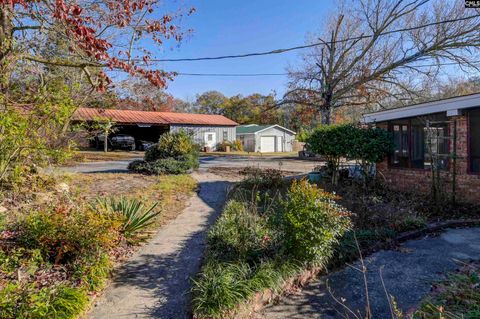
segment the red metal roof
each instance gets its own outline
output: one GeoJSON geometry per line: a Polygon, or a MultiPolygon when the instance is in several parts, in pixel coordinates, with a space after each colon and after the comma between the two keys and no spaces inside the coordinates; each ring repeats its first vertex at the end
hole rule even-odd
{"type": "Polygon", "coordinates": [[[188,113],[159,112],[109,109],[84,108],[78,108],[73,117],[73,120],[80,121],[92,121],[107,118],[119,124],[167,124],[208,125],[235,126],[239,124],[221,115],[194,114],[188,113]]]}

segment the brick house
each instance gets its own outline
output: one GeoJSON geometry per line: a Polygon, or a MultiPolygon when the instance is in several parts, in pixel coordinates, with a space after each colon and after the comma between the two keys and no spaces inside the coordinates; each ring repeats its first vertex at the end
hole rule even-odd
{"type": "Polygon", "coordinates": [[[426,193],[430,191],[432,186],[432,171],[437,171],[444,191],[450,194],[455,190],[457,200],[480,203],[480,93],[477,93],[408,106],[400,108],[365,114],[363,118],[364,123],[387,129],[393,134],[395,147],[393,153],[384,161],[377,165],[377,169],[392,187],[404,191],[418,191],[426,193]],[[432,170],[432,163],[438,169],[432,170]],[[457,155],[455,160],[453,154],[457,155]]]}

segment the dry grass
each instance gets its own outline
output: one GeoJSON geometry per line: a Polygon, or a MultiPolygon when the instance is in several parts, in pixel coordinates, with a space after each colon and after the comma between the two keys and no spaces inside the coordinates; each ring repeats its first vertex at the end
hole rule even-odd
{"type": "Polygon", "coordinates": [[[124,173],[96,173],[94,174],[74,174],[66,175],[67,184],[70,186],[72,194],[81,200],[88,201],[98,196],[106,197],[117,196],[123,196],[131,198],[135,198],[144,201],[147,205],[158,201],[162,212],[156,222],[156,226],[160,226],[173,219],[185,208],[187,200],[197,186],[196,182],[191,176],[185,175],[145,176],[147,175],[124,173]]]}
{"type": "Polygon", "coordinates": [[[187,200],[196,189],[197,183],[190,175],[147,176],[138,174],[122,173],[96,173],[93,174],[40,175],[31,180],[29,184],[14,190],[0,190],[0,209],[8,211],[7,220],[14,220],[21,215],[36,210],[47,205],[54,205],[66,197],[77,203],[86,203],[97,197],[124,196],[141,200],[147,205],[159,201],[159,207],[162,211],[154,226],[158,227],[173,219],[185,208],[187,200]]]}
{"type": "Polygon", "coordinates": [[[231,152],[202,152],[201,155],[208,156],[244,156],[275,157],[298,157],[298,152],[271,152],[263,153],[257,152],[233,151],[231,152]]]}
{"type": "Polygon", "coordinates": [[[128,151],[116,150],[114,151],[110,151],[106,153],[102,151],[80,151],[75,154],[72,158],[68,164],[73,165],[77,163],[84,162],[108,161],[115,160],[121,160],[139,158],[143,158],[145,152],[137,151],[128,151]]]}

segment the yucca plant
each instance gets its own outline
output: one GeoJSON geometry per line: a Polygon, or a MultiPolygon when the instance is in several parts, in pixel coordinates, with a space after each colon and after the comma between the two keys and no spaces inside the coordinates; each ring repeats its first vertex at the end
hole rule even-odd
{"type": "Polygon", "coordinates": [[[114,197],[106,198],[97,197],[93,206],[106,210],[111,210],[120,213],[124,218],[122,229],[123,234],[128,238],[138,232],[143,230],[154,222],[154,218],[161,213],[158,211],[154,211],[158,204],[158,202],[156,202],[148,208],[145,208],[144,204],[140,201],[135,199],[129,199],[125,197],[113,198],[114,197]]]}

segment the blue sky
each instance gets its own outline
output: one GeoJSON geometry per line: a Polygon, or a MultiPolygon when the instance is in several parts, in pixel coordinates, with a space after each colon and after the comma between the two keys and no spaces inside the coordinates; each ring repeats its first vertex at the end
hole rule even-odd
{"type": "MultiPolygon", "coordinates": [[[[184,28],[193,28],[193,35],[184,41],[179,48],[168,49],[162,54],[156,54],[157,57],[172,58],[198,57],[245,53],[275,49],[303,44],[308,33],[319,31],[328,12],[333,6],[333,0],[222,0],[188,0],[181,4],[195,7],[197,12],[181,21],[184,28]]],[[[228,96],[239,94],[247,95],[255,92],[266,94],[276,91],[278,95],[284,92],[287,78],[283,76],[226,78],[228,77],[201,77],[179,76],[169,85],[168,92],[179,98],[193,100],[196,94],[211,90],[217,90],[228,96]]],[[[284,73],[287,65],[299,63],[299,50],[284,54],[240,59],[192,62],[169,62],[162,65],[167,70],[188,73],[284,73]]]]}

